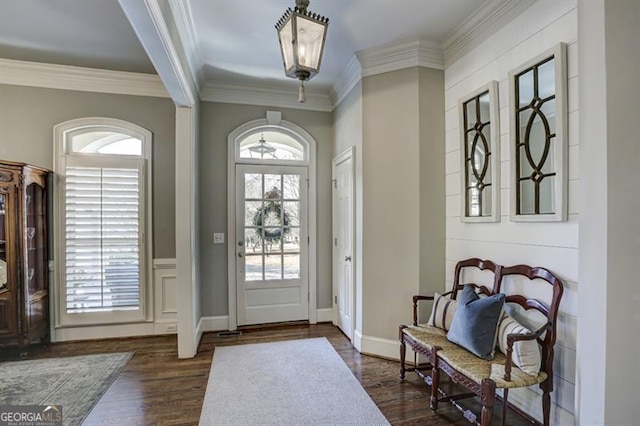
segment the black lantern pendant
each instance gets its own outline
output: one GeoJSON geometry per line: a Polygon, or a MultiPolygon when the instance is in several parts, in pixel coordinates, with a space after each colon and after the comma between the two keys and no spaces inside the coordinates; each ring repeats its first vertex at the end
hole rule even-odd
{"type": "Polygon", "coordinates": [[[296,5],[294,9],[288,8],[281,19],[276,24],[286,76],[300,80],[299,102],[305,102],[304,82],[309,80],[319,72],[329,19],[308,11],[309,0],[296,0],[296,5]]]}

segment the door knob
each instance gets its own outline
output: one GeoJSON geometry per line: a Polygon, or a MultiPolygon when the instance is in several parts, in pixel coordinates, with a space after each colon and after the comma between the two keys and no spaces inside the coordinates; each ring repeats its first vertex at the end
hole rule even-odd
{"type": "Polygon", "coordinates": [[[238,256],[239,258],[243,258],[244,257],[244,253],[242,252],[238,252],[238,256]]]}

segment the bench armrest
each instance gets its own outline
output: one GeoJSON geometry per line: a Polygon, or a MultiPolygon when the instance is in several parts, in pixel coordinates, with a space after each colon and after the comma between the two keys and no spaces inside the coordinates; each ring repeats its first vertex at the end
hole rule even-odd
{"type": "Polygon", "coordinates": [[[416,326],[418,325],[418,305],[420,301],[426,301],[424,300],[432,301],[434,300],[434,296],[417,295],[414,295],[412,299],[413,299],[413,325],[416,326]]]}
{"type": "Polygon", "coordinates": [[[504,380],[511,381],[512,359],[513,346],[515,342],[522,341],[536,340],[546,331],[552,326],[552,322],[548,322],[534,332],[525,334],[520,334],[516,333],[507,335],[507,349],[504,380]]]}

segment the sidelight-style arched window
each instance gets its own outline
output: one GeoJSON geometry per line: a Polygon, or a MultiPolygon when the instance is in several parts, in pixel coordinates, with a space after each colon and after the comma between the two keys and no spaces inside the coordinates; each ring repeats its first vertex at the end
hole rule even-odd
{"type": "Polygon", "coordinates": [[[59,325],[78,325],[144,321],[146,317],[146,303],[148,268],[151,255],[150,177],[152,136],[148,130],[128,122],[106,118],[84,118],[55,125],[55,168],[57,183],[56,216],[56,230],[59,294],[59,325]]]}

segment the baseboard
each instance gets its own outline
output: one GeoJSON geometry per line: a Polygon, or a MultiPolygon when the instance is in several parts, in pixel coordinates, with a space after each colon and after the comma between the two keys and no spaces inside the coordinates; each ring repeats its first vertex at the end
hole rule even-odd
{"type": "Polygon", "coordinates": [[[154,335],[177,334],[177,321],[156,321],[154,324],[154,335]]]}
{"type": "Polygon", "coordinates": [[[333,322],[334,317],[333,319],[334,312],[333,308],[321,308],[323,309],[318,309],[316,310],[317,314],[317,321],[318,323],[327,322],[333,322]]]}
{"type": "Polygon", "coordinates": [[[128,324],[99,325],[93,326],[69,327],[62,327],[53,329],[52,342],[104,339],[110,338],[139,337],[157,335],[177,334],[177,323],[174,321],[159,321],[157,322],[151,322],[128,324]]]}
{"type": "Polygon", "coordinates": [[[196,335],[201,337],[202,333],[206,332],[217,331],[224,331],[229,329],[229,320],[228,316],[210,316],[206,317],[201,317],[197,327],[196,335]]]}
{"type": "Polygon", "coordinates": [[[399,360],[399,340],[394,340],[386,339],[370,336],[362,335],[361,340],[362,340],[360,352],[364,354],[373,355],[390,359],[399,360]]]}
{"type": "Polygon", "coordinates": [[[354,329],[354,334],[352,342],[354,347],[358,352],[362,352],[362,341],[363,337],[360,331],[356,329],[355,331],[354,329]]]}
{"type": "MultiPolygon", "coordinates": [[[[196,336],[201,337],[202,333],[214,331],[224,331],[229,330],[229,319],[227,315],[223,316],[209,316],[201,317],[196,330],[196,336]]],[[[317,309],[317,322],[333,322],[333,308],[325,308],[323,309],[317,309]]]]}
{"type": "Polygon", "coordinates": [[[137,323],[133,324],[120,324],[91,326],[73,327],[55,328],[55,339],[52,338],[52,341],[59,342],[67,341],[88,340],[144,336],[155,335],[155,323],[137,323]]]}

